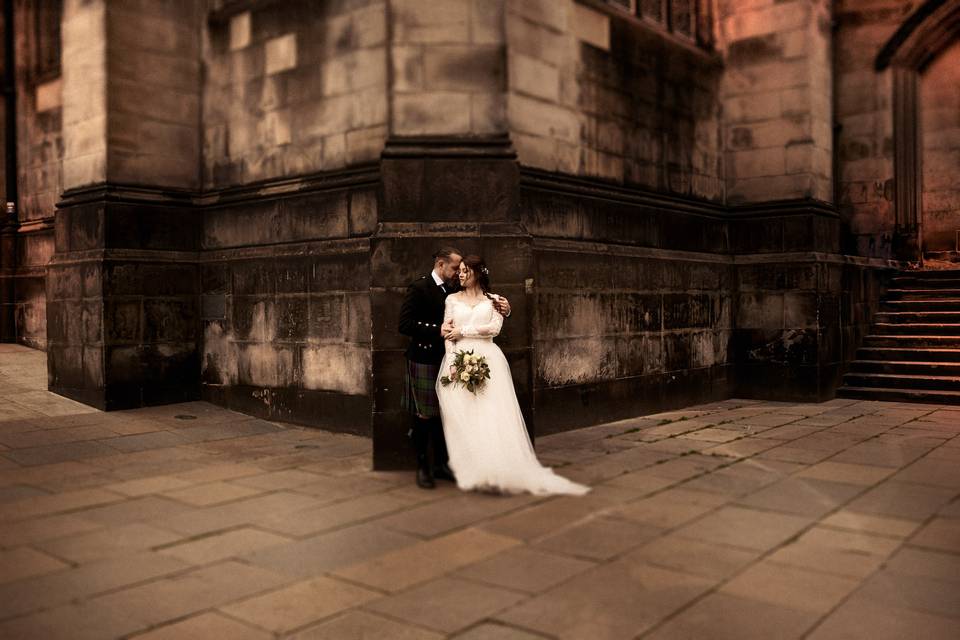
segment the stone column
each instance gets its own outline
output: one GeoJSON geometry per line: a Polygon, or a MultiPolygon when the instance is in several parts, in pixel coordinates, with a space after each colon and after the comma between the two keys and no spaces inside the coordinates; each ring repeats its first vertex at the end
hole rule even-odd
{"type": "Polygon", "coordinates": [[[833,148],[832,45],[830,5],[826,0],[751,1],[719,0],[719,44],[727,60],[722,83],[724,166],[727,201],[735,218],[730,222],[731,247],[737,253],[738,303],[733,341],[737,366],[737,393],[747,397],[782,397],[802,400],[829,398],[837,380],[841,355],[839,303],[842,293],[839,279],[821,256],[839,252],[839,219],[833,203],[833,148]]]}
{"type": "Polygon", "coordinates": [[[720,46],[725,50],[726,66],[722,87],[724,121],[726,182],[728,202],[735,204],[787,199],[812,199],[832,203],[832,94],[830,8],[827,0],[790,0],[786,2],[767,0],[745,3],[734,0],[720,0],[720,46]]]}
{"type": "Polygon", "coordinates": [[[103,409],[122,408],[194,398],[199,394],[198,331],[199,280],[195,253],[199,245],[200,219],[193,207],[193,191],[199,187],[199,117],[200,55],[199,4],[185,0],[161,3],[142,1],[111,3],[100,0],[66,0],[62,30],[63,46],[64,193],[55,222],[56,247],[48,272],[48,364],[51,390],[103,409]]]}
{"type": "Polygon", "coordinates": [[[392,0],[390,10],[394,20],[390,53],[393,69],[390,91],[390,136],[382,157],[382,200],[378,229],[371,240],[371,303],[373,323],[374,463],[378,469],[411,466],[413,457],[406,436],[409,420],[400,407],[406,339],[397,332],[398,314],[406,284],[430,271],[434,250],[443,245],[453,245],[466,254],[478,253],[489,262],[493,288],[510,298],[514,311],[498,341],[510,361],[521,404],[532,428],[531,344],[525,283],[532,273],[531,240],[518,219],[519,167],[507,134],[505,111],[505,62],[503,0],[452,0],[442,3],[424,3],[417,0],[392,0]]]}

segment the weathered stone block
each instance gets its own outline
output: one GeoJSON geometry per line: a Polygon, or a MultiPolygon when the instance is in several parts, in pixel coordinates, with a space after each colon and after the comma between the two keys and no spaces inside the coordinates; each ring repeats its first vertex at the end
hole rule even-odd
{"type": "Polygon", "coordinates": [[[230,50],[237,50],[248,46],[251,40],[251,12],[245,11],[230,18],[229,27],[229,46],[230,50]]]}
{"type": "Polygon", "coordinates": [[[494,46],[439,45],[424,48],[423,54],[424,83],[426,88],[432,91],[501,92],[506,88],[505,60],[506,56],[503,46],[494,46]]]}
{"type": "Polygon", "coordinates": [[[736,324],[737,328],[767,330],[783,328],[783,321],[784,303],[782,294],[767,292],[765,293],[741,293],[740,298],[736,324]]]}
{"type": "Polygon", "coordinates": [[[512,90],[554,102],[559,101],[560,83],[559,70],[555,67],[535,58],[516,53],[509,57],[509,83],[512,90]]]}
{"type": "Polygon", "coordinates": [[[574,112],[554,105],[534,100],[515,94],[509,94],[507,105],[508,118],[513,129],[533,135],[554,138],[573,143],[579,141],[580,125],[577,116],[574,112]]]}
{"type": "Polygon", "coordinates": [[[198,326],[197,305],[195,300],[148,300],[143,301],[143,317],[144,339],[150,343],[165,342],[184,342],[196,339],[198,326]]]}
{"type": "Polygon", "coordinates": [[[268,75],[294,68],[297,64],[297,38],[296,34],[291,33],[268,40],[265,44],[265,70],[268,75]]]}
{"type": "MultiPolygon", "coordinates": [[[[314,294],[330,291],[365,291],[369,287],[370,277],[370,266],[367,259],[367,254],[345,254],[326,256],[318,256],[313,258],[308,272],[308,281],[309,291],[314,294]]],[[[431,252],[425,255],[432,255],[431,252]]]]}
{"type": "Polygon", "coordinates": [[[505,41],[504,24],[505,0],[470,0],[470,15],[471,41],[478,44],[501,44],[505,41]]]}
{"type": "Polygon", "coordinates": [[[142,306],[139,300],[108,299],[104,305],[105,331],[105,341],[111,344],[136,343],[142,339],[143,331],[142,306]]]}
{"type": "Polygon", "coordinates": [[[371,371],[371,351],[364,346],[345,344],[331,344],[304,347],[302,351],[303,373],[303,387],[307,389],[336,391],[350,395],[366,395],[370,393],[372,376],[371,371]]]}
{"type": "Polygon", "coordinates": [[[325,295],[321,296],[313,295],[309,299],[309,320],[305,315],[300,321],[306,320],[306,337],[310,340],[344,340],[344,300],[342,295],[325,295]]]}
{"type": "Polygon", "coordinates": [[[469,0],[450,0],[440,4],[424,4],[418,0],[392,0],[391,5],[393,19],[394,41],[401,43],[460,43],[468,41],[469,33],[469,0]]]}
{"type": "Polygon", "coordinates": [[[455,134],[462,134],[470,132],[470,97],[467,93],[444,92],[423,92],[414,94],[397,94],[394,98],[394,131],[400,135],[455,134]]]}

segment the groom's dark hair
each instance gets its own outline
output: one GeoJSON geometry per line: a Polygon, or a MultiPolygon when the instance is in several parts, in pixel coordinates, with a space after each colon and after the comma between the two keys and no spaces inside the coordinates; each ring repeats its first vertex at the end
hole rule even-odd
{"type": "Polygon", "coordinates": [[[437,250],[433,256],[434,261],[442,259],[447,260],[453,255],[462,255],[459,250],[453,247],[449,246],[445,246],[437,250]]]}

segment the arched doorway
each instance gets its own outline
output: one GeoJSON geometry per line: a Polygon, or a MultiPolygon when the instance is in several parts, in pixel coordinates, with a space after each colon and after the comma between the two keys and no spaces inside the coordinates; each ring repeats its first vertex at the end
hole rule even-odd
{"type": "Polygon", "coordinates": [[[892,70],[892,94],[896,224],[894,246],[895,256],[903,260],[922,261],[925,251],[956,251],[960,226],[960,191],[943,175],[955,163],[953,175],[960,173],[960,91],[952,91],[940,83],[960,78],[960,73],[951,62],[960,59],[956,50],[960,35],[960,0],[929,0],[910,15],[882,49],[876,60],[877,71],[892,70]],[[953,119],[947,114],[952,107],[957,110],[953,119]],[[924,169],[925,158],[930,166],[924,169]]]}

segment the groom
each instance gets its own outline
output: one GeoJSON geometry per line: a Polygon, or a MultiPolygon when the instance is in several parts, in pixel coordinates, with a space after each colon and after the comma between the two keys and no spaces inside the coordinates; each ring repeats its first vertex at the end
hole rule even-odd
{"type": "MultiPolygon", "coordinates": [[[[440,418],[439,405],[435,388],[439,367],[445,352],[442,328],[446,296],[459,290],[458,274],[462,256],[456,248],[444,247],[434,253],[433,272],[420,278],[408,286],[400,312],[399,332],[411,338],[405,356],[407,361],[402,407],[411,414],[412,426],[410,433],[417,459],[416,483],[420,488],[435,488],[434,478],[453,481],[454,477],[448,466],[448,456],[440,418]],[[427,459],[431,441],[433,445],[433,464],[427,459]]],[[[502,296],[496,303],[497,311],[506,317],[510,314],[510,303],[502,296]]]]}

